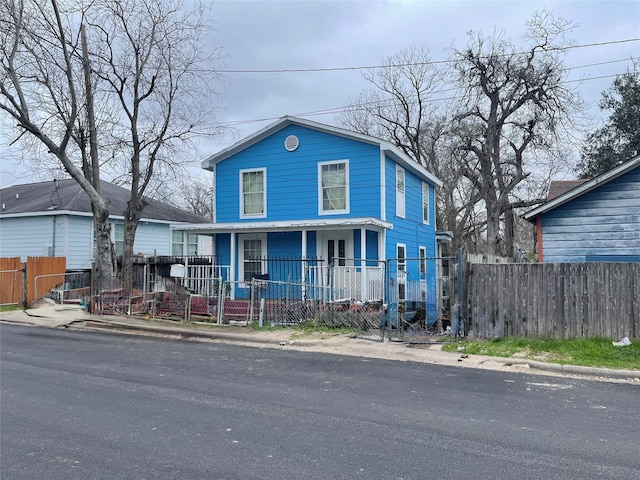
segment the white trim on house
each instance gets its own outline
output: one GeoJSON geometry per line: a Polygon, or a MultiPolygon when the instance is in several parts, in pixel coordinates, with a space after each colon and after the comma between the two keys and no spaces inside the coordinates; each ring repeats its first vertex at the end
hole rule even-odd
{"type": "Polygon", "coordinates": [[[382,150],[380,152],[380,166],[379,170],[380,174],[380,218],[382,221],[386,221],[386,160],[386,156],[382,150]]]}
{"type": "Polygon", "coordinates": [[[430,188],[428,183],[423,181],[421,185],[422,193],[421,205],[422,209],[423,224],[428,225],[430,224],[430,213],[431,209],[430,194],[430,188]],[[427,207],[426,218],[425,217],[424,208],[425,210],[425,203],[427,207]],[[426,198],[426,203],[424,202],[426,198]],[[425,191],[426,188],[426,193],[425,191]]]}
{"type": "Polygon", "coordinates": [[[244,278],[244,264],[245,260],[244,255],[244,242],[248,240],[261,240],[261,246],[260,262],[261,266],[261,274],[268,273],[266,270],[266,266],[262,259],[268,257],[267,234],[265,233],[247,233],[243,234],[238,234],[237,238],[238,272],[238,282],[242,283],[246,283],[247,279],[244,278]]]}
{"type": "MultiPolygon", "coordinates": [[[[60,216],[65,215],[72,216],[93,218],[93,214],[90,212],[82,212],[70,210],[52,210],[48,211],[42,211],[6,214],[0,214],[0,219],[10,218],[38,217],[43,216],[60,216]]],[[[185,225],[189,222],[177,222],[170,220],[153,219],[144,217],[139,220],[139,224],[144,222],[160,224],[179,225],[185,225]]],[[[111,215],[108,217],[110,221],[119,220],[124,221],[124,216],[120,215],[111,215]]]]}
{"type": "Polygon", "coordinates": [[[201,234],[214,233],[232,233],[244,231],[258,230],[263,231],[296,231],[305,229],[310,230],[321,230],[334,229],[337,227],[344,227],[359,228],[363,226],[376,227],[383,229],[389,230],[393,229],[393,224],[378,219],[373,217],[360,217],[358,218],[324,219],[316,219],[284,221],[244,222],[222,223],[192,224],[171,224],[169,229],[173,230],[194,231],[201,234]]]}
{"type": "Polygon", "coordinates": [[[396,204],[396,216],[401,218],[405,218],[406,214],[406,171],[401,165],[395,164],[395,182],[396,204]]]}
{"type": "Polygon", "coordinates": [[[350,189],[350,182],[349,159],[339,159],[341,160],[324,161],[318,162],[317,166],[318,176],[318,215],[322,216],[329,215],[350,214],[350,198],[351,194],[350,189]],[[322,171],[322,167],[329,165],[340,165],[345,164],[345,183],[344,187],[345,191],[345,209],[324,210],[323,201],[322,171]]]}
{"type": "Polygon", "coordinates": [[[258,168],[239,169],[239,186],[240,218],[244,219],[259,218],[267,218],[267,170],[265,167],[258,168]],[[263,192],[262,204],[263,212],[258,214],[248,214],[244,213],[245,204],[244,203],[243,179],[244,173],[253,173],[255,172],[262,172],[263,176],[262,180],[263,186],[263,192]]]}
{"type": "Polygon", "coordinates": [[[547,212],[604,184],[624,174],[640,165],[640,155],[601,175],[545,203],[523,215],[523,219],[531,220],[539,215],[547,212]]]}

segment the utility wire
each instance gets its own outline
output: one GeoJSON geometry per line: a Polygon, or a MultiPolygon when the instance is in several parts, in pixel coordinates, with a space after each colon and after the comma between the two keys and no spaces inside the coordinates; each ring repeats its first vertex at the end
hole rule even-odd
{"type": "MultiPolygon", "coordinates": [[[[388,68],[394,68],[410,66],[416,66],[446,64],[455,60],[441,60],[425,62],[377,65],[359,66],[335,67],[303,68],[281,69],[239,69],[215,70],[216,73],[246,74],[251,73],[304,73],[327,72],[343,71],[366,70],[388,68]]],[[[543,50],[547,51],[562,51],[583,48],[627,43],[640,41],[640,38],[627,39],[603,42],[583,44],[565,47],[550,47],[543,50]]],[[[500,55],[501,56],[513,56],[525,54],[530,52],[516,52],[500,55]]],[[[209,70],[200,70],[204,72],[209,70]]]]}
{"type": "MultiPolygon", "coordinates": [[[[302,117],[309,117],[329,115],[343,112],[350,109],[361,110],[369,106],[379,103],[378,101],[365,104],[353,104],[301,113],[292,114],[293,116],[302,117]]],[[[266,117],[255,119],[238,120],[227,122],[214,122],[210,124],[211,126],[224,127],[230,127],[277,120],[282,117],[279,116],[275,117],[266,117]]],[[[595,80],[618,77],[620,75],[624,75],[624,73],[615,74],[579,79],[566,80],[560,83],[570,83],[585,82],[595,80]]],[[[453,100],[461,97],[452,96],[447,97],[443,97],[423,99],[423,103],[432,103],[453,100]]],[[[586,65],[572,68],[575,69],[629,60],[629,59],[617,60],[586,65]]],[[[443,93],[458,90],[455,88],[447,88],[433,93],[443,93]]],[[[380,105],[380,107],[391,106],[395,103],[391,98],[389,101],[380,105]]],[[[631,57],[630,60],[632,60],[640,57],[631,57]]]]}

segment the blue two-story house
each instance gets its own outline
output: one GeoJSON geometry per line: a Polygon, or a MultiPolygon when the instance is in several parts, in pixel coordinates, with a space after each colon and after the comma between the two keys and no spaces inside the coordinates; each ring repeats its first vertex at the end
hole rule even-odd
{"type": "MultiPolygon", "coordinates": [[[[422,283],[422,298],[436,298],[436,264],[426,260],[436,258],[435,188],[442,185],[441,181],[390,143],[370,136],[295,117],[285,117],[204,160],[201,167],[212,172],[214,195],[214,223],[175,227],[179,229],[214,235],[214,251],[222,263],[229,266],[229,276],[237,296],[253,277],[268,278],[272,281],[301,282],[315,285],[332,282],[333,287],[344,281],[340,275],[358,275],[357,288],[332,295],[367,301],[384,297],[384,270],[394,269],[399,299],[407,298],[409,282],[422,283]],[[407,267],[412,259],[424,259],[414,268],[407,267]],[[297,268],[283,268],[284,261],[293,262],[297,268]],[[336,268],[344,270],[338,276],[336,268]]],[[[429,308],[432,312],[436,309],[434,300],[429,308]]]]}

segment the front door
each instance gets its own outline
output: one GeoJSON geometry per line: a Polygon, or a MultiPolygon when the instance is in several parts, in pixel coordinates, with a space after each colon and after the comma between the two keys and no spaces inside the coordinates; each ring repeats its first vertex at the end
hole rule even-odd
{"type": "Polygon", "coordinates": [[[327,285],[331,284],[331,267],[343,267],[349,263],[345,260],[353,258],[352,236],[350,231],[341,232],[323,232],[318,234],[318,250],[323,261],[321,264],[325,273],[322,275],[323,281],[327,285]]]}
{"type": "Polygon", "coordinates": [[[327,266],[345,266],[346,262],[345,259],[353,257],[352,252],[352,246],[350,240],[350,232],[332,232],[321,235],[321,251],[323,260],[325,260],[327,266]]]}

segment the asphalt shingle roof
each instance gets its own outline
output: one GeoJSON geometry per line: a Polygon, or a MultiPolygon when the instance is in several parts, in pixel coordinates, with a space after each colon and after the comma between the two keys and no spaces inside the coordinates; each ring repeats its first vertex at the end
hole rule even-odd
{"type": "MultiPolygon", "coordinates": [[[[91,204],[88,196],[82,189],[79,184],[72,179],[57,180],[58,187],[55,189],[55,181],[43,182],[10,186],[0,190],[1,215],[57,211],[68,211],[82,213],[91,213],[91,204]]],[[[209,219],[190,213],[168,204],[151,199],[149,204],[143,210],[142,219],[175,222],[202,223],[210,223],[209,219]]],[[[129,190],[105,181],[101,181],[101,195],[108,201],[110,216],[123,216],[130,196],[129,190]]]]}

